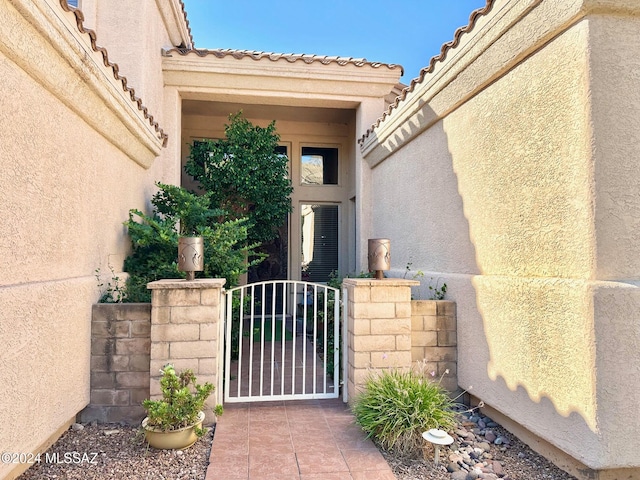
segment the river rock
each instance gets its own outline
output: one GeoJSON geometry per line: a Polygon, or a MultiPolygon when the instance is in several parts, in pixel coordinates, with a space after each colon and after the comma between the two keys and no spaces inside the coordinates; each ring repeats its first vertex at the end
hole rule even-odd
{"type": "Polygon", "coordinates": [[[481,449],[485,452],[489,452],[491,448],[489,443],[485,442],[479,442],[478,444],[477,442],[477,447],[481,449]]]}
{"type": "Polygon", "coordinates": [[[465,471],[460,470],[460,471],[453,472],[451,475],[451,479],[454,480],[467,480],[467,472],[465,471]]]}

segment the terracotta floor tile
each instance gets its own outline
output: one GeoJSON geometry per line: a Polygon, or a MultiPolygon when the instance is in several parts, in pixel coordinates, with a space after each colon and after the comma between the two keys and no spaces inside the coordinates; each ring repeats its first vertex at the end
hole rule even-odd
{"type": "Polygon", "coordinates": [[[290,437],[290,428],[288,424],[284,423],[264,421],[254,422],[249,426],[248,435],[250,438],[256,435],[264,435],[264,434],[283,437],[283,436],[290,437]]]}
{"type": "Polygon", "coordinates": [[[249,477],[258,479],[265,478],[269,476],[300,476],[295,454],[291,453],[285,454],[271,453],[266,454],[259,454],[249,455],[249,477]]]}
{"type": "Polygon", "coordinates": [[[252,411],[250,415],[249,424],[256,422],[267,422],[267,421],[279,423],[287,423],[287,418],[286,414],[284,410],[280,411],[275,411],[271,412],[265,409],[261,409],[255,412],[252,411]]]}
{"type": "Polygon", "coordinates": [[[262,454],[293,454],[295,451],[292,442],[289,440],[266,442],[258,440],[253,441],[249,440],[249,455],[262,454]]]}
{"type": "Polygon", "coordinates": [[[247,475],[235,476],[230,476],[226,474],[221,475],[216,472],[210,467],[207,471],[206,475],[205,480],[247,480],[248,476],[247,475]]]}
{"type": "Polygon", "coordinates": [[[335,442],[340,450],[367,450],[378,451],[377,447],[373,444],[371,440],[367,439],[355,440],[346,440],[336,439],[335,442]]]}
{"type": "Polygon", "coordinates": [[[343,450],[342,453],[345,460],[351,472],[371,470],[390,470],[390,467],[380,452],[376,449],[374,450],[343,450]]]}
{"type": "Polygon", "coordinates": [[[248,437],[245,436],[241,437],[224,437],[216,438],[215,436],[212,444],[211,455],[218,457],[225,454],[225,452],[230,451],[234,453],[246,455],[249,453],[249,441],[248,437]]]}
{"type": "Polygon", "coordinates": [[[294,448],[296,452],[301,451],[319,449],[326,449],[330,446],[337,448],[335,441],[330,435],[325,435],[321,436],[292,436],[292,443],[294,448]]]}
{"type": "Polygon", "coordinates": [[[352,480],[353,478],[349,472],[335,472],[333,473],[303,474],[300,477],[301,480],[352,480]]]}
{"type": "Polygon", "coordinates": [[[208,480],[211,473],[212,478],[228,479],[226,478],[236,477],[247,478],[249,472],[248,467],[249,463],[249,459],[248,455],[236,454],[228,451],[220,455],[212,454],[207,474],[207,478],[208,480]]]}
{"type": "Polygon", "coordinates": [[[353,417],[346,406],[339,400],[307,400],[291,402],[262,402],[258,404],[231,404],[220,419],[215,432],[206,480],[395,480],[386,462],[372,442],[353,421],[353,417]]]}
{"type": "Polygon", "coordinates": [[[390,469],[387,471],[369,471],[353,472],[351,473],[353,480],[396,480],[395,476],[390,469]]]}
{"type": "Polygon", "coordinates": [[[219,422],[216,426],[216,432],[237,432],[239,431],[248,432],[249,426],[249,422],[247,421],[242,422],[230,421],[223,422],[219,422]]]}
{"type": "Polygon", "coordinates": [[[250,445],[257,442],[262,443],[291,443],[291,436],[289,430],[278,430],[260,429],[256,429],[251,431],[250,435],[248,436],[250,445]]]}
{"type": "Polygon", "coordinates": [[[261,474],[255,475],[250,475],[248,480],[299,480],[299,475],[282,475],[278,474],[272,475],[267,475],[265,476],[261,474]]]}
{"type": "Polygon", "coordinates": [[[289,429],[292,437],[299,436],[324,436],[333,437],[333,434],[331,430],[328,425],[316,424],[307,424],[293,423],[295,424],[290,424],[289,429]]]}
{"type": "Polygon", "coordinates": [[[324,473],[349,472],[348,467],[342,455],[335,445],[328,446],[326,450],[311,450],[296,452],[296,456],[301,474],[324,473]]]}

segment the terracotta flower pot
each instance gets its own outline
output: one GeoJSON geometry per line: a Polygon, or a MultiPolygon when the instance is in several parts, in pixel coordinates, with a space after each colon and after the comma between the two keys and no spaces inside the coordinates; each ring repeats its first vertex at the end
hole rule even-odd
{"type": "Polygon", "coordinates": [[[205,417],[204,412],[200,412],[198,416],[198,421],[195,425],[184,427],[180,429],[168,431],[163,431],[147,425],[148,421],[148,417],[142,421],[142,426],[145,431],[145,437],[150,446],[159,449],[184,449],[189,447],[195,443],[198,439],[194,429],[201,427],[205,417]]]}

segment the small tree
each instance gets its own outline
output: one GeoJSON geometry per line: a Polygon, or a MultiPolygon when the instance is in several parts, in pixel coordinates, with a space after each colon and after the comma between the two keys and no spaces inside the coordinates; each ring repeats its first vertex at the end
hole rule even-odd
{"type": "Polygon", "coordinates": [[[277,236],[277,228],[282,225],[292,208],[290,196],[293,189],[288,174],[288,159],[276,152],[279,136],[275,130],[275,122],[271,122],[266,128],[255,126],[243,117],[241,112],[229,116],[229,124],[225,125],[225,139],[196,141],[191,146],[190,158],[185,166],[185,172],[194,177],[210,197],[211,208],[219,208],[233,214],[235,218],[248,217],[248,240],[250,244],[268,242],[277,236]]]}

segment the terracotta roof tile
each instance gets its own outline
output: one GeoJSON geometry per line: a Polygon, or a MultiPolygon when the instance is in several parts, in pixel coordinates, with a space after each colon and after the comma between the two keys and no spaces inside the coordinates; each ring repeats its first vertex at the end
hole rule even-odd
{"type": "Polygon", "coordinates": [[[96,33],[92,30],[84,27],[84,16],[81,10],[68,5],[67,0],[59,0],[62,9],[75,15],[77,27],[80,33],[88,35],[93,50],[102,55],[104,65],[112,70],[115,80],[120,82],[124,91],[127,92],[131,100],[136,103],[138,108],[143,114],[157,133],[157,136],[162,142],[163,147],[166,147],[168,136],[154,119],[153,115],[150,114],[146,106],[143,105],[141,98],[137,97],[134,88],[128,85],[128,81],[126,77],[121,75],[119,71],[119,66],[109,60],[107,49],[96,44],[96,33]]]}
{"type": "Polygon", "coordinates": [[[184,56],[194,54],[203,57],[211,55],[220,58],[231,56],[236,59],[241,59],[247,57],[257,61],[264,59],[274,61],[285,60],[291,63],[299,61],[309,64],[317,62],[325,65],[333,63],[343,66],[349,64],[359,67],[370,66],[374,68],[385,67],[389,69],[403,68],[400,65],[375,62],[370,62],[363,58],[358,58],[334,56],[324,56],[308,54],[302,54],[288,53],[290,54],[268,52],[247,50],[225,49],[195,49],[173,48],[165,52],[167,55],[174,52],[184,56]]]}
{"type": "Polygon", "coordinates": [[[416,86],[422,83],[425,79],[427,75],[433,72],[437,63],[445,60],[449,51],[454,48],[457,47],[463,34],[473,30],[479,17],[486,15],[490,12],[494,4],[495,0],[486,0],[485,6],[472,12],[469,18],[469,23],[465,26],[457,29],[452,40],[442,45],[439,54],[431,58],[428,66],[422,68],[418,76],[411,81],[409,86],[407,86],[383,114],[365,133],[357,142],[362,145],[366,138],[396,109],[400,103],[406,99],[407,95],[415,90],[416,86]]]}
{"type": "Polygon", "coordinates": [[[187,13],[183,0],[178,0],[182,10],[190,41],[191,45],[195,47],[195,43],[192,34],[191,28],[187,17],[187,13]]]}

